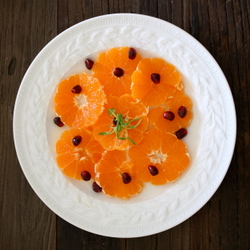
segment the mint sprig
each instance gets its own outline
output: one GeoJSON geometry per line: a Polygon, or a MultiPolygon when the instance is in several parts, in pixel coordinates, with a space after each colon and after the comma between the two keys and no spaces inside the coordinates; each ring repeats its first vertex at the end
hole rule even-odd
{"type": "Polygon", "coordinates": [[[121,113],[119,113],[117,114],[115,109],[113,108],[107,110],[109,115],[114,117],[115,125],[116,126],[111,126],[111,131],[101,132],[100,131],[99,135],[108,135],[114,133],[115,133],[117,138],[121,140],[129,140],[133,145],[137,145],[136,144],[131,138],[127,136],[127,137],[120,136],[120,134],[123,130],[130,129],[134,129],[140,124],[141,120],[139,117],[131,119],[129,120],[126,116],[125,119],[121,113]],[[137,121],[138,119],[138,121],[135,125],[131,125],[132,122],[137,121]]]}

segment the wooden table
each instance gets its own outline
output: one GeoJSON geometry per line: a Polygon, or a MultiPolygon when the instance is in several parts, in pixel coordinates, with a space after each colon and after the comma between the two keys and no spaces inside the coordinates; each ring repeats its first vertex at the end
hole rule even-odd
{"type": "Polygon", "coordinates": [[[171,1],[163,0],[119,0],[115,1],[100,0],[0,0],[0,63],[0,110],[1,120],[0,161],[0,250],[22,249],[26,250],[45,249],[110,249],[159,249],[239,249],[243,250],[250,249],[249,239],[250,225],[250,197],[249,193],[250,187],[249,169],[250,143],[249,123],[250,105],[250,0],[175,0],[171,1]],[[154,235],[142,238],[126,239],[112,238],[100,236],[81,230],[69,224],[52,212],[38,197],[27,182],[21,169],[14,149],[12,126],[14,101],[23,76],[32,61],[40,50],[55,36],[69,27],[83,20],[103,14],[121,12],[140,13],[161,18],[174,24],[185,30],[206,47],[216,60],[222,69],[229,83],[236,104],[238,126],[235,152],[227,174],[220,187],[206,205],[190,218],[181,224],[167,231],[154,235]]]}

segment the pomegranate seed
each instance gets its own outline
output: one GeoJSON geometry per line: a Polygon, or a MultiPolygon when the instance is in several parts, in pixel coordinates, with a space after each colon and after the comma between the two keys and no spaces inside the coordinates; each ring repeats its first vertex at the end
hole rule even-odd
{"type": "Polygon", "coordinates": [[[133,58],[134,60],[137,54],[136,50],[134,48],[130,48],[128,54],[129,59],[133,60],[133,58]]]}
{"type": "Polygon", "coordinates": [[[102,191],[102,187],[101,187],[95,182],[93,182],[92,187],[92,188],[96,193],[97,191],[97,193],[102,191]]]}
{"type": "Polygon", "coordinates": [[[78,146],[81,142],[82,141],[82,137],[79,135],[75,136],[72,140],[72,144],[73,142],[74,146],[78,146]]]}
{"type": "Polygon", "coordinates": [[[94,62],[92,60],[88,59],[85,60],[85,65],[87,69],[91,70],[93,66],[94,62]]]}
{"type": "Polygon", "coordinates": [[[55,117],[54,120],[54,122],[57,126],[62,127],[64,126],[64,123],[62,122],[60,117],[55,117]]]}
{"type": "Polygon", "coordinates": [[[183,138],[188,134],[187,129],[183,128],[180,129],[175,133],[178,139],[182,139],[183,138]]]}
{"type": "Polygon", "coordinates": [[[184,118],[186,116],[187,112],[187,110],[185,106],[181,106],[178,110],[178,115],[182,118],[184,118]]]}
{"type": "Polygon", "coordinates": [[[131,182],[131,177],[129,173],[123,173],[122,175],[122,179],[124,184],[127,184],[131,182]]]}
{"type": "Polygon", "coordinates": [[[118,68],[115,68],[113,72],[115,76],[119,77],[123,76],[124,72],[123,69],[116,67],[118,68]]]}
{"type": "Polygon", "coordinates": [[[163,117],[168,120],[171,121],[173,121],[175,117],[174,113],[170,111],[167,111],[163,113],[163,117]]]}
{"type": "Polygon", "coordinates": [[[71,90],[72,93],[77,94],[81,93],[82,89],[83,88],[79,85],[75,85],[77,86],[74,86],[71,90]]]}
{"type": "Polygon", "coordinates": [[[116,126],[117,125],[117,121],[115,116],[113,120],[113,125],[116,126]]]}
{"type": "Polygon", "coordinates": [[[155,84],[159,84],[160,82],[160,74],[156,73],[152,73],[151,75],[151,79],[155,84]]]}
{"type": "Polygon", "coordinates": [[[159,173],[157,168],[155,166],[151,165],[149,165],[148,168],[149,171],[152,176],[154,176],[158,174],[159,173]]]}
{"type": "Polygon", "coordinates": [[[83,180],[88,181],[91,179],[91,174],[87,171],[83,171],[82,173],[81,171],[81,176],[83,180]]]}

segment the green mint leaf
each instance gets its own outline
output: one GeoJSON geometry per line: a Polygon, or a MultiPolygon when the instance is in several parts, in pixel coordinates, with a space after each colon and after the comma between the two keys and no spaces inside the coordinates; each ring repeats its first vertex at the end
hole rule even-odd
{"type": "Polygon", "coordinates": [[[118,139],[122,140],[126,140],[126,138],[124,137],[119,137],[118,139]]]}
{"type": "Polygon", "coordinates": [[[142,119],[140,119],[137,124],[126,127],[128,129],[133,129],[137,127],[140,123],[142,119]]]}
{"type": "Polygon", "coordinates": [[[117,133],[118,132],[120,132],[122,130],[122,126],[120,124],[116,126],[117,133]]]}
{"type": "Polygon", "coordinates": [[[100,132],[99,135],[108,135],[114,133],[112,132],[100,132]]]}
{"type": "Polygon", "coordinates": [[[142,119],[139,117],[134,118],[130,120],[129,119],[128,117],[124,118],[122,114],[120,113],[116,114],[116,110],[113,108],[107,110],[109,115],[112,116],[114,116],[115,121],[116,119],[116,124],[115,126],[111,126],[112,131],[102,132],[98,134],[101,135],[108,135],[114,133],[115,133],[116,137],[121,140],[129,140],[133,145],[137,145],[136,144],[132,139],[128,137],[124,137],[120,136],[120,133],[124,134],[123,131],[123,129],[133,129],[137,127],[140,123],[142,119]],[[133,122],[136,121],[139,120],[135,125],[129,125],[133,122]]]}
{"type": "Polygon", "coordinates": [[[115,111],[116,113],[116,110],[112,108],[110,109],[108,109],[108,114],[111,116],[116,116],[115,111]]]}
{"type": "Polygon", "coordinates": [[[137,145],[136,144],[131,138],[127,137],[126,139],[130,141],[133,145],[137,145]]]}
{"type": "Polygon", "coordinates": [[[117,131],[117,126],[114,130],[115,133],[117,138],[119,138],[119,131],[117,131]]]}
{"type": "Polygon", "coordinates": [[[137,118],[132,119],[127,122],[129,124],[132,122],[137,120],[141,118],[139,117],[135,117],[137,118]]]}
{"type": "Polygon", "coordinates": [[[117,114],[116,118],[119,122],[119,123],[123,128],[125,125],[124,120],[122,114],[120,113],[118,114],[117,114]]]}

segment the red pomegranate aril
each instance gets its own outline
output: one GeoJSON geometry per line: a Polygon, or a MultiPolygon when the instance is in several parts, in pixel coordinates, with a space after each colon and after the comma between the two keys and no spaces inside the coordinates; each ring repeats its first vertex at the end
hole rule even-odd
{"type": "Polygon", "coordinates": [[[122,179],[124,184],[127,184],[131,182],[131,178],[130,174],[125,172],[125,173],[122,174],[122,179]]]}
{"type": "Polygon", "coordinates": [[[133,60],[134,59],[136,58],[137,53],[135,49],[131,47],[129,50],[128,55],[129,59],[133,60]]]}
{"type": "Polygon", "coordinates": [[[88,59],[85,60],[85,65],[87,69],[91,70],[94,64],[94,62],[92,60],[88,59]]]}
{"type": "Polygon", "coordinates": [[[71,90],[72,93],[77,94],[81,93],[82,89],[83,88],[79,85],[75,85],[77,86],[74,86],[71,90]]]}
{"type": "Polygon", "coordinates": [[[181,139],[185,137],[188,133],[187,129],[183,128],[180,129],[175,133],[178,139],[181,139]]]}
{"type": "Polygon", "coordinates": [[[163,117],[168,120],[171,121],[173,121],[175,117],[174,113],[170,111],[166,111],[163,113],[163,117]]]}
{"type": "Polygon", "coordinates": [[[118,68],[115,68],[113,72],[115,76],[119,77],[123,76],[124,72],[124,70],[120,68],[116,67],[118,68]]]}
{"type": "Polygon", "coordinates": [[[91,174],[87,171],[82,171],[81,174],[82,179],[86,181],[89,181],[91,178],[91,174]]]}
{"type": "Polygon", "coordinates": [[[152,176],[156,176],[159,172],[157,168],[155,166],[151,165],[149,165],[148,168],[149,171],[152,176]]]}
{"type": "Polygon", "coordinates": [[[101,187],[95,182],[93,182],[92,187],[93,190],[98,193],[101,192],[102,192],[102,187],[101,187]]]}
{"type": "Polygon", "coordinates": [[[178,115],[182,118],[184,118],[187,114],[187,108],[185,106],[181,106],[178,110],[178,115]]]}
{"type": "Polygon", "coordinates": [[[151,79],[155,84],[159,84],[160,82],[160,74],[156,73],[152,73],[151,75],[151,79]]]}
{"type": "Polygon", "coordinates": [[[54,120],[54,122],[57,126],[62,127],[64,126],[64,123],[62,122],[60,117],[55,117],[54,120]]]}
{"type": "Polygon", "coordinates": [[[114,126],[118,125],[117,124],[117,120],[115,116],[113,120],[114,121],[112,121],[114,126]]]}
{"type": "Polygon", "coordinates": [[[79,135],[75,136],[72,140],[72,144],[73,142],[74,146],[78,146],[81,142],[82,141],[82,137],[79,135]]]}

